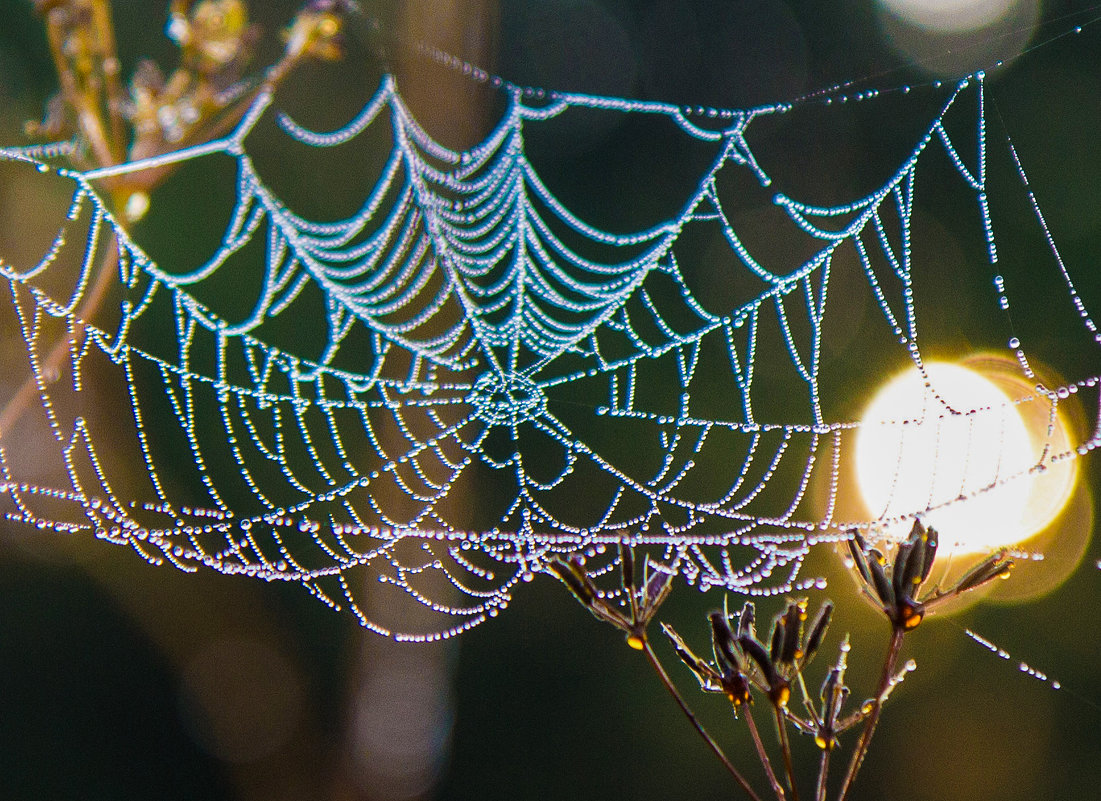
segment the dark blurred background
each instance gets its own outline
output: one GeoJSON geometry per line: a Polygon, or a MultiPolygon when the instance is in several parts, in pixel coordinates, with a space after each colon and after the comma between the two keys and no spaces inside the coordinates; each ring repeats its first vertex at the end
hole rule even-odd
{"type": "MultiPolygon", "coordinates": [[[[542,575],[522,590],[506,613],[445,645],[397,646],[370,634],[293,587],[150,567],[132,553],[86,539],[10,528],[0,532],[0,797],[14,799],[477,799],[738,798],[740,794],[689,728],[638,654],[576,605],[558,583],[542,575]]],[[[433,4],[363,3],[365,18],[340,65],[302,69],[278,100],[317,129],[338,125],[371,95],[383,70],[393,70],[409,104],[428,131],[449,147],[470,146],[491,129],[502,98],[417,53],[419,43],[437,47],[523,85],[726,108],[793,101],[850,81],[856,90],[925,84],[1005,62],[989,79],[999,116],[1019,149],[1083,298],[1101,301],[1096,268],[1101,200],[1101,56],[1101,6],[1024,0],[838,2],[441,0],[433,4]]],[[[853,799],[1092,799],[1101,776],[1101,672],[1096,665],[1101,624],[1091,613],[1101,594],[1097,546],[1090,545],[1075,573],[1053,592],[1022,604],[985,604],[918,629],[907,646],[920,665],[891,700],[853,799]],[[1014,655],[1005,661],[971,643],[961,627],[974,629],[1014,655]],[[1017,669],[1022,660],[1062,682],[1059,691],[1017,669]]],[[[601,116],[580,114],[528,140],[532,160],[576,213],[618,231],[661,217],[697,180],[699,154],[675,140],[649,136],[601,116]]],[[[917,114],[898,103],[824,118],[820,105],[786,116],[758,143],[773,167],[832,201],[882,174],[882,153],[908,152],[917,114]]],[[[37,118],[57,84],[40,22],[27,2],[0,0],[0,143],[22,143],[22,122],[37,118]]],[[[827,575],[840,609],[815,677],[832,661],[842,632],[853,632],[850,681],[857,699],[870,695],[887,631],[860,601],[831,553],[815,553],[805,573],[827,575]]],[[[163,34],[166,2],[113,3],[125,75],[146,55],[172,67],[175,52],[163,34]]],[[[202,193],[170,186],[152,202],[161,212],[135,234],[151,251],[180,252],[174,215],[203,216],[202,193]]],[[[669,665],[676,679],[752,781],[763,787],[742,724],[733,725],[721,699],[697,695],[685,670],[669,665]]],[[[328,184],[301,164],[285,163],[278,179],[317,215],[361,201],[362,187],[328,184]]],[[[700,651],[707,649],[706,613],[722,600],[680,587],[664,616],[700,651]]],[[[9,237],[34,221],[34,188],[0,186],[0,222],[9,237]]],[[[277,30],[294,14],[296,3],[252,3],[269,42],[259,60],[278,52],[277,30]]],[[[1074,342],[1063,348],[1059,368],[1073,380],[1096,372],[1096,351],[1074,342]]],[[[805,786],[813,780],[814,746],[796,743],[805,786]]],[[[1087,457],[1082,481],[1095,488],[1099,468],[1087,457]]],[[[761,620],[779,610],[766,599],[758,605],[761,620]]]]}

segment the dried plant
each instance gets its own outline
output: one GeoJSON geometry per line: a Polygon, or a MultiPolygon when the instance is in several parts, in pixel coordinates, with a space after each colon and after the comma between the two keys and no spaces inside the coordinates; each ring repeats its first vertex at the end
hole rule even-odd
{"type": "MultiPolygon", "coordinates": [[[[311,59],[330,61],[341,57],[344,19],[357,10],[352,0],[309,0],[281,33],[285,44],[281,58],[266,68],[258,69],[252,64],[255,47],[263,32],[250,21],[244,0],[172,0],[166,31],[180,49],[180,63],[167,78],[157,64],[147,58],[138,64],[127,86],[123,83],[110,2],[106,0],[35,0],[34,7],[45,23],[50,52],[58,77],[60,90],[47,102],[44,120],[25,124],[27,136],[52,142],[66,141],[66,154],[75,167],[82,170],[104,168],[155,157],[188,146],[199,145],[225,134],[240,120],[260,92],[271,92],[299,65],[311,59]]],[[[149,208],[150,194],[178,165],[167,164],[103,177],[102,186],[120,218],[131,224],[141,219],[149,208]]],[[[92,319],[106,296],[116,268],[117,247],[109,247],[79,311],[80,320],[92,319]]],[[[38,391],[33,380],[28,379],[0,411],[0,431],[9,431],[32,404],[38,391]]],[[[78,324],[67,338],[60,339],[42,358],[47,370],[57,370],[68,355],[71,342],[78,340],[83,326],[78,324]]]]}
{"type": "MultiPolygon", "coordinates": [[[[306,3],[283,32],[285,47],[278,61],[264,69],[255,69],[252,58],[263,32],[250,20],[244,0],[172,0],[166,32],[180,50],[180,64],[168,75],[150,59],[140,61],[127,84],[123,82],[109,0],[35,0],[35,8],[45,21],[50,51],[61,87],[48,103],[44,120],[26,124],[28,136],[54,141],[65,138],[73,142],[69,158],[82,170],[106,167],[153,157],[185,147],[210,141],[226,133],[243,115],[259,92],[274,90],[298,64],[311,59],[330,60],[340,59],[343,18],[355,8],[349,0],[316,0],[306,3]]],[[[149,207],[149,193],[166,178],[172,167],[161,167],[104,179],[116,207],[130,223],[141,218],[149,207]]]]}
{"type": "MultiPolygon", "coordinates": [[[[939,540],[936,530],[916,519],[908,536],[885,552],[869,546],[857,531],[849,532],[847,561],[864,595],[882,614],[889,626],[889,639],[874,694],[854,709],[847,708],[851,692],[845,678],[852,649],[847,635],[842,639],[836,661],[828,668],[816,699],[808,690],[807,669],[823,645],[835,605],[826,599],[810,619],[807,598],[791,599],[773,619],[768,637],[758,637],[755,604],[747,601],[735,616],[727,608],[710,613],[711,659],[699,657],[670,625],[661,624],[676,654],[692,672],[704,692],[724,695],[735,717],[744,719],[775,799],[797,801],[799,797],[791,739],[792,733],[811,736],[821,752],[813,799],[827,801],[831,761],[842,734],[858,726],[861,730],[836,793],[836,801],[845,801],[864,760],[888,696],[917,665],[913,659],[898,667],[905,635],[917,628],[929,612],[948,601],[1009,573],[1013,563],[1002,550],[982,560],[949,587],[923,589],[932,572],[939,540]],[[752,713],[755,702],[763,703],[770,711],[782,760],[782,781],[752,713]],[[792,692],[800,694],[802,711],[792,708],[792,692]]],[[[577,555],[550,565],[553,572],[594,616],[624,632],[629,646],[645,652],[654,671],[696,729],[751,800],[760,801],[761,797],[697,718],[670,679],[645,633],[669,593],[672,570],[664,565],[647,562],[645,579],[637,581],[633,548],[626,543],[620,548],[621,587],[613,593],[601,592],[577,555]]]]}

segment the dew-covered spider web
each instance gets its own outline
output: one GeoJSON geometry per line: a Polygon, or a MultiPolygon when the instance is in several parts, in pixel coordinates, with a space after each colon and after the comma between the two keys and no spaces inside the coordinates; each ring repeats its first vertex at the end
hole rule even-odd
{"type": "MultiPolygon", "coordinates": [[[[418,123],[390,74],[356,116],[337,130],[315,131],[264,93],[225,138],[149,161],[83,172],[60,165],[65,147],[0,150],[4,168],[47,198],[24,212],[51,219],[51,240],[10,243],[0,262],[7,285],[1,324],[22,338],[21,360],[7,359],[4,409],[18,408],[20,387],[33,398],[28,411],[6,417],[0,443],[3,512],[11,521],[126,545],[151,562],[297,583],[381,633],[400,635],[400,623],[369,616],[362,593],[388,592],[435,610],[444,636],[457,633],[506,607],[518,585],[564,553],[596,553],[624,540],[647,546],[694,585],[752,593],[782,592],[814,580],[799,571],[813,546],[883,522],[884,511],[856,506],[850,462],[862,407],[875,384],[904,368],[925,376],[922,414],[876,424],[887,430],[942,420],[964,435],[1000,410],[955,408],[939,394],[925,362],[996,353],[1031,389],[1012,401],[1052,421],[1069,402],[1096,411],[1096,327],[1051,232],[1010,136],[1013,110],[990,102],[987,77],[862,93],[831,90],[792,104],[720,110],[521,88],[485,75],[475,76],[497,88],[503,111],[488,137],[468,151],[445,148],[418,123]],[[558,121],[586,116],[663,127],[666,138],[704,154],[670,213],[640,228],[597,222],[575,208],[576,188],[557,188],[528,143],[558,121]],[[152,255],[111,211],[111,191],[127,174],[173,168],[193,196],[225,196],[216,222],[177,215],[179,251],[152,255]],[[920,118],[837,199],[800,195],[799,170],[829,171],[830,124],[859,106],[862,114],[920,118]],[[330,154],[356,184],[358,207],[340,216],[311,215],[278,189],[282,165],[330,154]],[[369,169],[340,154],[358,145],[376,153],[369,169]],[[790,146],[776,133],[794,128],[805,133],[790,146]],[[207,243],[200,223],[220,232],[207,243]]],[[[1037,431],[1029,461],[1002,460],[984,481],[888,514],[903,519],[1027,477],[1092,449],[1100,440],[1092,423],[1059,442],[1051,422],[1037,431]]],[[[636,187],[664,173],[656,159],[641,163],[636,187]]]]}

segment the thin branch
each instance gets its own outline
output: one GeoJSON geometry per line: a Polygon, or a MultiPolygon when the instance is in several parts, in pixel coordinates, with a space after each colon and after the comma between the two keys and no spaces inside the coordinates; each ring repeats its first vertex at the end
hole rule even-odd
{"type": "Polygon", "coordinates": [[[643,650],[649,662],[663,684],[689,721],[752,801],[763,801],[753,789],[739,771],[730,761],[717,743],[690,709],[662,666],[648,638],[643,638],[643,650]]]}
{"type": "Polygon", "coordinates": [[[826,801],[827,783],[828,772],[831,752],[829,746],[822,749],[820,764],[815,795],[815,801],[826,801]]]}
{"type": "Polygon", "coordinates": [[[786,728],[787,724],[783,709],[780,705],[773,705],[779,738],[792,801],[798,801],[799,797],[796,786],[790,742],[786,728]]]}
{"type": "Polygon", "coordinates": [[[880,716],[885,696],[890,687],[897,660],[906,631],[898,626],[893,626],[890,642],[884,662],[883,670],[876,697],[872,701],[873,706],[869,713],[860,739],[852,757],[838,796],[838,801],[845,801],[854,779],[866,754],[880,716]]]}
{"type": "Polygon", "coordinates": [[[106,110],[108,119],[109,143],[113,162],[118,162],[124,159],[126,142],[125,121],[122,111],[126,96],[120,77],[120,62],[118,56],[110,0],[99,0],[93,4],[94,29],[97,35],[102,58],[99,65],[104,81],[106,110]]]}
{"type": "Polygon", "coordinates": [[[759,732],[747,703],[743,707],[745,718],[760,760],[765,769],[771,785],[778,799],[782,800],[786,798],[786,794],[772,767],[771,761],[759,733],[759,732]]]}

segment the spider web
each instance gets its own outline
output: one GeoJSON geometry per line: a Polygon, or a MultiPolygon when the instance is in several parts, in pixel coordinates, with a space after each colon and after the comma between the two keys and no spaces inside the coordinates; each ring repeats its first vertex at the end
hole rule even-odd
{"type": "MultiPolygon", "coordinates": [[[[923,238],[918,187],[928,181],[956,194],[955,223],[970,232],[983,304],[1006,321],[1008,352],[1034,385],[1025,332],[1049,332],[1052,307],[1071,322],[1066,335],[1093,347],[1098,337],[1006,135],[998,195],[990,189],[985,75],[978,72],[957,83],[919,90],[932,109],[900,160],[872,190],[843,203],[815,204],[787,195],[757,155],[756,130],[802,111],[805,104],[719,110],[520,88],[494,79],[507,105],[492,134],[467,152],[444,148],[418,124],[390,75],[347,126],[321,134],[298,123],[261,94],[236,129],[223,139],[144,162],[82,172],[51,165],[60,149],[5,149],[0,156],[25,181],[59,181],[72,198],[56,211],[57,236],[24,264],[0,261],[8,289],[3,325],[23,338],[23,367],[40,405],[1,433],[2,500],[8,520],[128,545],[150,562],[293,582],[383,634],[416,638],[454,635],[506,607],[516,587],[563,553],[598,555],[622,540],[648,547],[696,587],[778,593],[815,581],[798,575],[812,546],[885,521],[845,505],[861,393],[891,371],[910,364],[927,376],[926,419],[979,419],[997,409],[953,409],[939,397],[923,363],[945,343],[922,325],[948,288],[923,238]],[[675,215],[625,234],[588,223],[549,187],[528,152],[529,132],[578,111],[658,120],[711,154],[675,215]],[[233,201],[222,234],[203,260],[180,267],[150,257],[108,209],[110,182],[137,171],[228,160],[234,168],[233,201]],[[362,190],[362,206],[342,220],[310,220],[283,201],[250,153],[250,135],[264,125],[279,128],[289,148],[339,149],[370,135],[385,143],[383,166],[362,190]],[[437,633],[403,633],[366,610],[367,578],[444,616],[437,633]],[[1022,229],[1046,252],[1045,292],[1009,296],[1015,280],[1002,277],[1002,236],[1019,245],[1022,229]],[[772,194],[768,237],[793,244],[778,257],[739,206],[748,189],[772,194]],[[993,201],[1005,189],[1009,236],[999,233],[993,201]],[[844,369],[829,355],[831,338],[853,352],[844,369]],[[58,341],[70,343],[61,360],[48,357],[58,341]]],[[[1003,466],[970,496],[1020,478],[1095,447],[1096,431],[1061,449],[1048,430],[1030,464],[1003,466]]],[[[1052,420],[1063,401],[1097,386],[1093,375],[1075,375],[1072,383],[1037,390],[1017,403],[1040,404],[1052,420]]],[[[841,113],[842,103],[908,99],[908,86],[889,93],[827,94],[812,101],[822,114],[841,113]]],[[[1007,352],[1007,337],[983,323],[991,347],[1007,352]]],[[[959,499],[954,496],[905,511],[911,516],[959,499]]],[[[597,574],[615,559],[592,561],[597,574]]]]}

